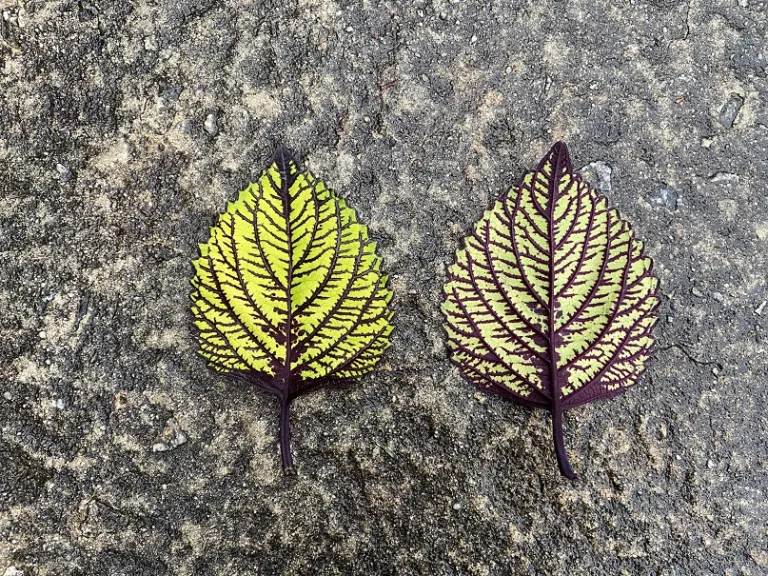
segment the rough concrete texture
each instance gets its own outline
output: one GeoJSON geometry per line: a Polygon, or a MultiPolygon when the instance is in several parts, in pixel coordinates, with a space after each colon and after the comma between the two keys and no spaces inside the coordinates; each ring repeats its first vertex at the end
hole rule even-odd
{"type": "Polygon", "coordinates": [[[0,0],[0,575],[312,574],[767,575],[768,365],[768,2],[755,0],[324,1],[0,0]],[[566,416],[566,440],[579,480],[570,483],[557,473],[547,415],[477,393],[450,364],[444,347],[439,308],[444,275],[461,238],[492,200],[536,162],[556,139],[568,140],[576,165],[585,167],[646,242],[664,290],[657,350],[642,383],[617,399],[577,409],[566,416]],[[394,289],[397,331],[381,369],[348,391],[323,391],[296,401],[293,418],[296,479],[279,472],[276,401],[209,372],[196,354],[188,304],[190,262],[224,204],[258,174],[279,140],[294,148],[304,163],[346,197],[377,237],[394,289]]]}

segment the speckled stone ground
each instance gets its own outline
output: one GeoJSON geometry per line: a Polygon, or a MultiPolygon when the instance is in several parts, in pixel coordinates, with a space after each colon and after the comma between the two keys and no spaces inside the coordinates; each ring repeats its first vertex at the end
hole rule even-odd
{"type": "Polygon", "coordinates": [[[381,1],[66,1],[0,0],[0,575],[410,574],[491,575],[758,575],[768,573],[768,304],[768,3],[759,0],[381,1]],[[563,480],[554,464],[547,415],[481,395],[464,382],[446,358],[439,311],[441,284],[459,239],[496,197],[560,138],[647,242],[664,290],[657,350],[642,383],[616,400],[575,410],[566,417],[567,444],[580,480],[563,480]],[[211,374],[196,356],[188,306],[190,262],[216,215],[262,168],[277,141],[285,142],[356,207],[375,235],[393,280],[397,329],[382,368],[349,391],[323,391],[296,401],[293,423],[298,478],[284,478],[279,471],[276,401],[211,374]]]}

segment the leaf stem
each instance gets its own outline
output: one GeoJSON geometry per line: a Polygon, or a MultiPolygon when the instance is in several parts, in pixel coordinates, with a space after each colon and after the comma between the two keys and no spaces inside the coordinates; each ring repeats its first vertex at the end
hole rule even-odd
{"type": "Polygon", "coordinates": [[[556,455],[560,471],[563,475],[572,480],[577,478],[569,462],[564,443],[562,411],[557,402],[553,408],[551,413],[552,419],[554,443],[556,455]]]}
{"type": "Polygon", "coordinates": [[[284,474],[289,475],[295,474],[296,470],[293,463],[290,444],[290,399],[286,396],[281,395],[279,399],[280,401],[280,419],[279,430],[281,454],[284,474]]]}

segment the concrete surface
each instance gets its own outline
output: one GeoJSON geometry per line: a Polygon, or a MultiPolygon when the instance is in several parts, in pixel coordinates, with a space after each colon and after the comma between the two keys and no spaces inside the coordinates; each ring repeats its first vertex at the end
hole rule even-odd
{"type": "Polygon", "coordinates": [[[322,1],[0,0],[0,575],[408,574],[487,575],[768,575],[768,384],[768,46],[768,2],[757,0],[322,1]],[[579,479],[573,484],[557,474],[546,415],[481,395],[464,382],[448,361],[441,330],[440,288],[461,236],[502,191],[560,138],[645,239],[664,293],[656,354],[642,383],[616,400],[579,409],[566,416],[567,445],[579,479]],[[395,293],[397,333],[382,368],[350,391],[325,391],[296,401],[293,423],[297,479],[279,473],[276,401],[213,375],[196,356],[187,297],[196,247],[226,202],[258,174],[278,141],[283,141],[355,206],[378,238],[395,293]]]}

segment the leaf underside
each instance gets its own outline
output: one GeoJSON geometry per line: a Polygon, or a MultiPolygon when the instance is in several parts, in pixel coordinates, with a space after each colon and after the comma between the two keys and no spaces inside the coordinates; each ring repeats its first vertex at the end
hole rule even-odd
{"type": "Polygon", "coordinates": [[[213,369],[249,383],[278,397],[281,406],[280,433],[284,471],[294,471],[289,444],[288,410],[292,399],[326,385],[349,382],[371,371],[389,345],[392,313],[388,306],[392,296],[366,226],[358,222],[355,211],[310,172],[301,172],[289,151],[280,145],[270,166],[221,214],[206,243],[200,245],[200,257],[194,261],[192,309],[199,336],[199,353],[213,369]]]}
{"type": "Polygon", "coordinates": [[[643,253],[643,243],[634,237],[630,225],[573,170],[566,144],[557,142],[534,171],[526,173],[519,185],[511,188],[476,224],[450,267],[443,306],[451,356],[465,378],[483,390],[496,393],[524,405],[548,409],[552,416],[555,448],[561,472],[571,478],[575,477],[565,451],[562,433],[562,412],[599,399],[614,397],[639,380],[654,341],[651,331],[656,322],[658,280],[652,274],[652,260],[643,253]]]}

